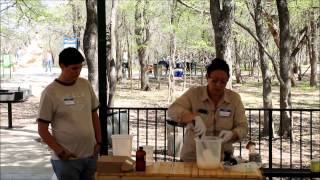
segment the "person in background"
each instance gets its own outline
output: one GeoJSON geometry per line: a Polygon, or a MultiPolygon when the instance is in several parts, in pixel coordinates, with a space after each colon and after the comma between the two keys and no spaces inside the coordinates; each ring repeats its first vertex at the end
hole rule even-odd
{"type": "Polygon", "coordinates": [[[206,86],[193,87],[186,91],[185,93],[169,106],[168,113],[169,117],[180,123],[187,124],[184,142],[181,152],[181,161],[196,161],[195,137],[210,136],[219,136],[223,141],[223,147],[224,157],[233,155],[233,146],[231,144],[242,139],[248,134],[248,123],[245,114],[245,110],[239,94],[231,90],[225,88],[230,77],[229,72],[229,66],[223,59],[215,58],[207,68],[207,72],[206,76],[207,82],[206,86]]]}
{"type": "Polygon", "coordinates": [[[46,66],[45,72],[49,72],[48,71],[51,73],[54,61],[53,56],[53,55],[50,50],[47,50],[45,58],[45,68],[46,66]]]}
{"type": "Polygon", "coordinates": [[[78,50],[74,48],[65,48],[59,55],[59,65],[61,69],[61,75],[47,86],[42,92],[39,107],[39,114],[37,119],[38,125],[38,132],[44,142],[49,146],[52,151],[51,163],[54,171],[59,180],[92,180],[96,169],[97,158],[101,143],[101,132],[98,114],[99,102],[89,81],[79,77],[81,71],[84,58],[78,50]],[[51,133],[49,130],[49,124],[51,124],[51,133]]]}
{"type": "Polygon", "coordinates": [[[127,75],[127,72],[129,76],[129,68],[128,57],[128,53],[125,49],[123,52],[122,62],[123,60],[122,65],[122,69],[123,77],[125,78],[129,77],[127,75]]]}
{"type": "Polygon", "coordinates": [[[22,58],[23,54],[22,49],[20,46],[16,52],[16,56],[15,54],[17,64],[20,65],[22,62],[22,58]]]}

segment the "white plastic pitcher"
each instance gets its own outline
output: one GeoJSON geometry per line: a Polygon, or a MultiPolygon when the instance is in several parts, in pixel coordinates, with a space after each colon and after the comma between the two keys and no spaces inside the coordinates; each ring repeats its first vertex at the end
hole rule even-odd
{"type": "Polygon", "coordinates": [[[131,157],[132,147],[132,141],[133,137],[132,135],[122,134],[113,134],[115,135],[111,135],[112,143],[113,155],[122,156],[126,156],[131,157]]]}
{"type": "Polygon", "coordinates": [[[195,138],[196,146],[196,153],[197,165],[199,169],[216,169],[220,168],[221,149],[221,145],[222,141],[220,138],[213,136],[205,136],[200,139],[199,138],[195,138]]]}

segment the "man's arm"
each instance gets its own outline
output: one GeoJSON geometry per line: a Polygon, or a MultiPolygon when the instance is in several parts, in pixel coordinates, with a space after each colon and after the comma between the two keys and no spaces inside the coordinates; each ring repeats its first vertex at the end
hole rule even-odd
{"type": "Polygon", "coordinates": [[[168,111],[168,116],[174,120],[175,121],[186,124],[191,123],[197,115],[196,113],[192,113],[191,109],[192,105],[191,104],[192,102],[191,97],[194,96],[192,89],[190,88],[189,90],[182,95],[169,106],[168,111]]]}
{"type": "Polygon", "coordinates": [[[99,153],[101,146],[102,139],[101,138],[101,129],[100,124],[99,117],[97,113],[97,111],[93,111],[95,112],[92,112],[92,118],[93,126],[95,134],[96,144],[94,147],[94,152],[93,156],[97,155],[99,153]]]}
{"type": "Polygon", "coordinates": [[[194,123],[195,118],[198,114],[193,113],[189,112],[187,112],[183,114],[181,119],[182,123],[188,124],[189,123],[194,123]]]}
{"type": "Polygon", "coordinates": [[[49,123],[47,122],[41,121],[43,120],[38,120],[38,132],[43,141],[55,152],[60,159],[66,160],[70,158],[71,157],[76,157],[76,156],[64,148],[59,144],[57,143],[55,139],[50,133],[48,129],[49,125],[49,123]]]}
{"type": "Polygon", "coordinates": [[[99,117],[97,113],[97,111],[93,111],[95,112],[92,112],[92,116],[93,126],[95,133],[95,138],[97,143],[101,143],[102,142],[101,137],[101,129],[100,124],[99,117]]]}
{"type": "Polygon", "coordinates": [[[38,132],[43,141],[55,152],[58,154],[59,152],[63,150],[63,148],[57,143],[55,139],[50,133],[48,129],[49,125],[49,123],[38,120],[38,132]]]}

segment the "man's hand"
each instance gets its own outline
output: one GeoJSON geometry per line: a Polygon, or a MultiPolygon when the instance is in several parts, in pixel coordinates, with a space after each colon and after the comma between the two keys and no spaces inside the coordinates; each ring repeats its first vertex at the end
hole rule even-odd
{"type": "Polygon", "coordinates": [[[227,142],[231,140],[233,136],[233,132],[229,130],[223,130],[219,133],[219,137],[224,141],[222,142],[227,142]]]}
{"type": "Polygon", "coordinates": [[[62,160],[69,160],[71,158],[76,158],[76,155],[72,153],[66,149],[63,149],[57,153],[57,156],[62,160]]]}
{"type": "Polygon", "coordinates": [[[100,151],[101,145],[102,144],[98,143],[94,146],[94,150],[93,157],[94,157],[98,155],[100,151]]]}
{"type": "Polygon", "coordinates": [[[204,134],[205,136],[206,131],[206,127],[201,117],[199,116],[197,116],[194,118],[195,122],[194,128],[195,136],[202,137],[204,134]]]}

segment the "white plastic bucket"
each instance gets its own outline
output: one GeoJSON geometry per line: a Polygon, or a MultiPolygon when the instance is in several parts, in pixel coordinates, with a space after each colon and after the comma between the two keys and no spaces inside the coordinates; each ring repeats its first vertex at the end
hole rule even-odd
{"type": "Polygon", "coordinates": [[[195,138],[196,146],[196,153],[197,165],[199,169],[216,169],[220,168],[221,150],[221,145],[222,141],[220,138],[212,136],[205,136],[200,139],[199,138],[195,138]]]}
{"type": "Polygon", "coordinates": [[[112,142],[113,155],[120,156],[126,156],[131,157],[132,147],[132,141],[133,137],[132,135],[120,134],[115,134],[111,136],[112,142]]]}

